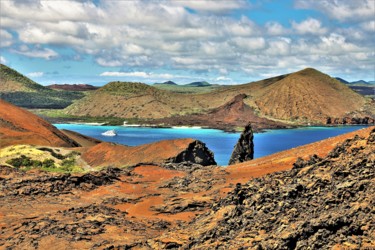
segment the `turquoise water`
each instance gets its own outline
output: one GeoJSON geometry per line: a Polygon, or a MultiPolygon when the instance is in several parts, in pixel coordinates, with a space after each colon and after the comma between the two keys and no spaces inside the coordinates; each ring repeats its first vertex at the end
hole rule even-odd
{"type": "MultiPolygon", "coordinates": [[[[75,124],[53,124],[58,128],[71,130],[92,137],[99,139],[103,141],[112,142],[131,146],[135,146],[162,140],[182,138],[193,138],[204,142],[214,153],[215,159],[219,165],[225,166],[228,162],[233,148],[237,141],[240,133],[227,133],[220,130],[212,129],[171,128],[157,128],[135,127],[113,126],[98,126],[75,124]],[[115,129],[118,134],[114,137],[104,136],[100,134],[110,129],[115,129]]],[[[366,127],[364,126],[342,126],[340,127],[310,127],[293,129],[277,130],[267,130],[263,133],[255,133],[254,138],[255,152],[253,157],[257,158],[288,149],[352,131],[366,127]]]]}

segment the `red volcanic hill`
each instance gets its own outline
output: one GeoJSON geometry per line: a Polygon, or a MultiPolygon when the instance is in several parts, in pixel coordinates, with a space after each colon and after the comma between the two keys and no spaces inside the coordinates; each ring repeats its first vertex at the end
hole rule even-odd
{"type": "Polygon", "coordinates": [[[15,106],[5,101],[0,99],[0,147],[18,144],[29,144],[49,146],[68,147],[74,147],[79,146],[79,144],[65,135],[52,125],[35,115],[25,110],[15,106]]]}

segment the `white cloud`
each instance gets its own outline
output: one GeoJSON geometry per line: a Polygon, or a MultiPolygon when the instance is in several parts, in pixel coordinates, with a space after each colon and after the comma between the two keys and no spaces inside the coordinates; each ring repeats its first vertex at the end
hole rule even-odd
{"type": "Polygon", "coordinates": [[[44,74],[44,72],[30,72],[32,73],[28,73],[27,76],[32,77],[42,77],[44,74]]]}
{"type": "Polygon", "coordinates": [[[245,51],[250,52],[255,50],[259,50],[265,48],[266,44],[266,42],[264,38],[262,37],[257,37],[245,38],[239,37],[233,39],[234,44],[235,44],[240,48],[244,49],[245,51]]]}
{"type": "Polygon", "coordinates": [[[96,61],[99,65],[107,67],[114,67],[121,66],[123,65],[123,61],[117,60],[110,60],[112,59],[107,60],[103,58],[97,58],[96,61]]]}
{"type": "Polygon", "coordinates": [[[216,78],[215,81],[232,81],[232,79],[224,76],[220,76],[216,78]]]}
{"type": "MultiPolygon", "coordinates": [[[[366,31],[371,32],[375,32],[375,20],[370,21],[361,23],[361,25],[360,25],[362,28],[363,29],[366,31]]],[[[375,2],[374,3],[375,5],[375,2]]],[[[375,13],[374,14],[375,16],[375,13]]]]}
{"type": "Polygon", "coordinates": [[[2,64],[6,64],[7,62],[8,61],[4,58],[6,57],[0,56],[0,63],[2,64]]]}
{"type": "Polygon", "coordinates": [[[332,19],[348,22],[344,25],[334,26],[337,22],[315,15],[310,18],[296,22],[290,15],[290,28],[275,21],[270,21],[261,26],[246,16],[239,17],[232,15],[233,10],[242,10],[249,7],[248,1],[204,0],[187,1],[183,0],[133,1],[99,1],[95,4],[91,1],[45,1],[28,1],[21,4],[17,1],[0,1],[1,45],[10,47],[2,49],[30,57],[44,58],[48,60],[60,56],[48,45],[57,45],[61,48],[67,48],[83,58],[92,58],[98,65],[106,67],[122,67],[130,70],[135,66],[135,72],[103,72],[101,76],[146,78],[171,77],[181,79],[179,75],[166,75],[146,72],[157,71],[162,67],[177,71],[181,69],[198,74],[214,75],[213,80],[222,75],[230,76],[234,72],[244,75],[257,76],[268,72],[277,73],[275,68],[283,66],[283,71],[298,69],[302,65],[314,67],[319,66],[319,62],[328,65],[332,68],[360,67],[352,64],[356,60],[361,60],[361,64],[371,65],[369,54],[374,50],[374,41],[372,37],[374,30],[374,19],[367,13],[374,8],[368,5],[369,1],[359,0],[340,1],[336,0],[300,0],[295,2],[298,8],[316,9],[332,19]],[[342,16],[336,16],[333,9],[341,12],[342,16]],[[13,44],[21,44],[16,49],[13,44]]]}
{"type": "Polygon", "coordinates": [[[237,9],[241,9],[248,8],[250,4],[245,1],[241,0],[222,1],[214,0],[197,0],[193,1],[183,0],[174,0],[169,3],[171,3],[176,6],[181,6],[186,7],[192,9],[196,11],[210,12],[219,13],[224,13],[237,9]]]}
{"type": "Polygon", "coordinates": [[[3,29],[0,29],[0,47],[7,47],[11,45],[12,45],[13,41],[13,37],[12,34],[7,31],[3,29]]]}
{"type": "Polygon", "coordinates": [[[108,76],[125,77],[140,77],[145,78],[151,75],[145,72],[108,72],[108,71],[100,74],[100,76],[108,76]]]}
{"type": "Polygon", "coordinates": [[[362,20],[373,20],[375,11],[375,7],[374,0],[344,0],[346,1],[338,0],[295,0],[295,5],[297,8],[308,9],[314,9],[323,12],[331,18],[336,19],[341,21],[362,20]]]}
{"type": "Polygon", "coordinates": [[[271,21],[272,22],[267,22],[265,25],[266,29],[268,34],[273,35],[282,35],[288,33],[288,30],[281,25],[281,24],[277,22],[271,21]]]}
{"type": "Polygon", "coordinates": [[[167,79],[180,78],[184,76],[175,76],[171,74],[163,74],[149,73],[140,71],[134,72],[127,72],[111,71],[107,71],[102,73],[101,72],[100,76],[109,77],[126,77],[145,78],[158,78],[167,79]]]}
{"type": "Polygon", "coordinates": [[[292,21],[292,26],[295,31],[300,34],[306,34],[321,35],[327,33],[327,29],[323,27],[322,28],[322,23],[318,20],[313,18],[309,18],[299,23],[292,21]]]}
{"type": "Polygon", "coordinates": [[[22,45],[18,50],[11,50],[12,52],[23,55],[28,57],[39,58],[43,58],[47,60],[50,60],[58,56],[58,53],[51,49],[47,48],[41,48],[38,46],[33,47],[35,48],[29,49],[26,45],[22,45]]]}

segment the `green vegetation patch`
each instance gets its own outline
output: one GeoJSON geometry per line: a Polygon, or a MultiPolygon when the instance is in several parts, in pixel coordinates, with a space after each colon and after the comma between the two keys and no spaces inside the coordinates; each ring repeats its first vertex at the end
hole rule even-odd
{"type": "Polygon", "coordinates": [[[76,100],[83,98],[85,95],[84,93],[77,91],[67,91],[53,90],[45,87],[33,81],[27,77],[8,67],[0,63],[0,83],[3,84],[7,83],[9,85],[7,90],[0,91],[0,98],[5,100],[15,105],[27,108],[50,108],[55,109],[64,108],[72,104],[76,100]]]}
{"type": "Polygon", "coordinates": [[[38,169],[51,172],[72,173],[82,172],[85,170],[77,163],[77,159],[81,153],[74,151],[62,150],[65,152],[69,152],[64,154],[60,153],[58,148],[55,149],[44,147],[37,148],[33,146],[25,145],[18,145],[16,146],[11,146],[0,150],[0,164],[7,164],[15,168],[27,171],[33,169],[38,169]]]}
{"type": "Polygon", "coordinates": [[[0,92],[0,98],[5,100],[15,105],[26,108],[40,108],[61,109],[66,107],[72,104],[73,102],[82,98],[86,95],[81,92],[69,91],[61,91],[45,89],[40,89],[36,92],[19,91],[15,92],[0,92]]]}

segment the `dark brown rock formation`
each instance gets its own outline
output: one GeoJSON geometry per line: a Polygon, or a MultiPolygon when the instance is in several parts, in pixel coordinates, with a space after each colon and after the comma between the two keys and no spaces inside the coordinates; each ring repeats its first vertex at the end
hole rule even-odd
{"type": "Polygon", "coordinates": [[[253,133],[252,128],[250,123],[248,123],[245,127],[244,131],[242,132],[238,141],[233,151],[230,159],[228,165],[232,165],[238,163],[250,160],[254,159],[253,158],[254,152],[253,133]]]}
{"type": "Polygon", "coordinates": [[[170,159],[169,163],[170,162],[177,163],[186,162],[195,163],[199,164],[203,166],[215,165],[217,164],[215,160],[214,161],[214,156],[213,152],[208,149],[205,144],[200,141],[196,140],[189,144],[186,150],[183,151],[174,158],[170,159]]]}
{"type": "Polygon", "coordinates": [[[371,117],[366,116],[364,117],[350,117],[336,118],[328,117],[326,121],[326,124],[331,125],[329,124],[336,125],[346,124],[351,125],[368,125],[375,124],[375,119],[371,117]]]}

